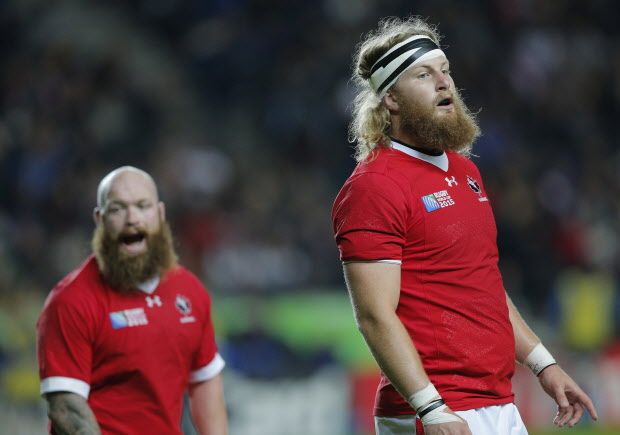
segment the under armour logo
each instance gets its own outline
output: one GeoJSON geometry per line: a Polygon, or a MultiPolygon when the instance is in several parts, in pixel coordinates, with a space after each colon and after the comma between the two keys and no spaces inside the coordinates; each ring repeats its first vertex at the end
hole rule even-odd
{"type": "Polygon", "coordinates": [[[149,296],[146,296],[146,300],[148,308],[152,308],[155,306],[161,307],[162,306],[162,302],[159,296],[157,295],[153,297],[149,296]]]}
{"type": "Polygon", "coordinates": [[[454,185],[458,185],[457,180],[456,182],[455,176],[450,177],[452,178],[445,177],[445,181],[447,182],[449,187],[452,187],[454,185]]]}

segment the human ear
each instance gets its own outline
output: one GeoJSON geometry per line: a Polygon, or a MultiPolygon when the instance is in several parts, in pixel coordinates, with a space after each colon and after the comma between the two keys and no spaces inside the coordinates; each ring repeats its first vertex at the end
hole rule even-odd
{"type": "Polygon", "coordinates": [[[383,98],[383,101],[385,105],[390,112],[398,112],[399,110],[399,105],[397,97],[396,97],[392,91],[388,91],[383,98]]]}
{"type": "Polygon", "coordinates": [[[93,219],[96,225],[101,221],[101,208],[99,207],[95,207],[93,211],[93,219]]]}

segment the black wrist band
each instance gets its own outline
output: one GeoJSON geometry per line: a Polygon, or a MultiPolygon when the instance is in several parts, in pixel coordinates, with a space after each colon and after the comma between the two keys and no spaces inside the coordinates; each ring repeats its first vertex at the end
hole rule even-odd
{"type": "Polygon", "coordinates": [[[549,367],[557,364],[557,362],[554,362],[550,364],[541,369],[536,375],[536,376],[540,376],[540,374],[549,367]]]}
{"type": "Polygon", "coordinates": [[[431,404],[418,413],[419,418],[423,417],[433,410],[445,404],[445,403],[443,399],[439,399],[437,400],[431,403],[431,404]]]}

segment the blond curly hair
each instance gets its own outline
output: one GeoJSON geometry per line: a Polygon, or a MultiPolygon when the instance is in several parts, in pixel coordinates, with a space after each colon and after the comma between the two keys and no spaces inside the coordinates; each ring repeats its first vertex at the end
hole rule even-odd
{"type": "Polygon", "coordinates": [[[370,86],[369,81],[371,68],[382,55],[395,45],[414,35],[424,35],[429,37],[439,46],[441,37],[436,28],[418,16],[413,16],[404,19],[396,17],[388,17],[379,21],[377,29],[369,32],[357,46],[353,57],[354,67],[351,80],[357,88],[357,93],[352,104],[352,118],[349,128],[349,141],[355,144],[355,158],[358,162],[363,160],[378,146],[385,146],[389,145],[390,117],[388,109],[383,105],[382,101],[370,86]]]}

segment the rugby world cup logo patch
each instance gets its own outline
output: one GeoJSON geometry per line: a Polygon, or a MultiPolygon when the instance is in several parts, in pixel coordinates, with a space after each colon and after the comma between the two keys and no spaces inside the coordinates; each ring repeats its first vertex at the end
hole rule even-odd
{"type": "Polygon", "coordinates": [[[128,327],[144,326],[148,324],[148,320],[145,312],[143,308],[135,308],[114,312],[109,313],[110,322],[113,329],[120,329],[128,327]]]}
{"type": "Polygon", "coordinates": [[[431,212],[447,207],[454,205],[455,201],[451,197],[447,190],[444,190],[427,195],[420,197],[423,203],[427,212],[431,212]]]}

